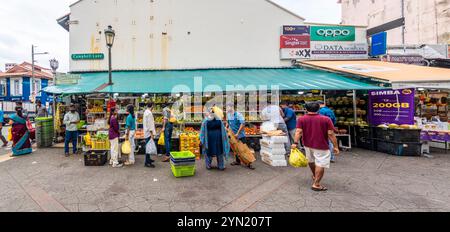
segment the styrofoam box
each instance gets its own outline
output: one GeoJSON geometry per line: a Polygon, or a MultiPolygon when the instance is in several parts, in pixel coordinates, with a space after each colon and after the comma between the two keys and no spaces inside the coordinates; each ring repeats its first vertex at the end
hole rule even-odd
{"type": "Polygon", "coordinates": [[[264,135],[263,140],[270,141],[272,143],[277,144],[281,144],[288,143],[289,141],[289,140],[288,136],[265,136],[264,135]]]}
{"type": "Polygon", "coordinates": [[[261,148],[260,154],[263,155],[263,154],[269,156],[284,156],[286,155],[286,151],[284,149],[282,150],[280,149],[271,151],[266,149],[267,148],[261,148]]]}
{"type": "Polygon", "coordinates": [[[288,165],[286,160],[272,160],[264,158],[263,157],[262,161],[267,164],[274,167],[287,167],[288,165]]]}
{"type": "Polygon", "coordinates": [[[286,160],[286,159],[285,155],[272,155],[265,153],[261,153],[261,157],[267,160],[286,160]]]}
{"type": "Polygon", "coordinates": [[[270,141],[262,139],[260,142],[261,146],[262,146],[273,149],[280,149],[285,147],[285,144],[283,143],[274,143],[270,141]]]}

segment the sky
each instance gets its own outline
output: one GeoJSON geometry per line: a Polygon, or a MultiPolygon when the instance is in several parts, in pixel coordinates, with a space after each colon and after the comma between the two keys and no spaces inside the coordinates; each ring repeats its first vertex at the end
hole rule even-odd
{"type": "MultiPolygon", "coordinates": [[[[69,5],[76,0],[0,0],[0,70],[4,71],[5,67],[5,63],[20,63],[24,61],[31,62],[31,47],[33,43],[37,47],[35,52],[48,52],[49,55],[36,56],[37,64],[44,67],[49,67],[49,60],[56,57],[60,62],[60,67],[58,71],[65,72],[69,70],[69,33],[56,23],[56,19],[70,12],[69,5]]],[[[305,18],[307,22],[330,23],[339,23],[341,16],[341,9],[336,0],[273,0],[281,5],[305,18]]]]}

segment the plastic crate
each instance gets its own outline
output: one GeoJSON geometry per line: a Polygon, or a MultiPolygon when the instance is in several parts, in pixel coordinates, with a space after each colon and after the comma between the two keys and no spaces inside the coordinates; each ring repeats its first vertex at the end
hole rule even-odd
{"type": "Polygon", "coordinates": [[[110,144],[109,140],[100,141],[100,140],[95,139],[91,139],[91,144],[92,150],[103,150],[105,151],[110,150],[110,144]]]}
{"type": "Polygon", "coordinates": [[[370,127],[367,127],[355,126],[356,137],[358,137],[371,138],[372,136],[372,131],[370,127]]]}
{"type": "Polygon", "coordinates": [[[398,156],[421,156],[422,154],[422,143],[399,143],[393,142],[377,141],[376,144],[376,150],[379,152],[385,153],[398,156]]]}
{"type": "Polygon", "coordinates": [[[107,151],[100,152],[98,151],[89,151],[85,153],[84,154],[84,160],[85,166],[103,166],[107,163],[108,153],[107,151]]]}
{"type": "Polygon", "coordinates": [[[368,150],[375,150],[375,144],[373,139],[365,137],[357,137],[357,147],[360,148],[368,150]]]}
{"type": "Polygon", "coordinates": [[[383,128],[375,127],[373,130],[373,138],[374,138],[387,141],[393,141],[401,143],[419,143],[421,138],[421,130],[419,129],[397,129],[383,128]]]}
{"type": "Polygon", "coordinates": [[[175,166],[171,164],[171,169],[173,174],[176,178],[185,177],[190,177],[195,175],[196,167],[195,165],[189,166],[175,166]]]}
{"type": "Polygon", "coordinates": [[[192,152],[188,151],[182,151],[180,152],[171,152],[171,157],[175,160],[191,159],[195,159],[196,157],[192,152]]]}

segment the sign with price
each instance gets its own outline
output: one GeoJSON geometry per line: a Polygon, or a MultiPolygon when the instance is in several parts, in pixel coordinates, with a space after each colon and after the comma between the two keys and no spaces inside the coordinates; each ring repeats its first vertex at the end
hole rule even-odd
{"type": "Polygon", "coordinates": [[[414,119],[415,105],[414,101],[415,97],[415,89],[402,89],[400,90],[385,90],[369,91],[369,121],[372,125],[377,126],[383,124],[393,124],[404,125],[402,124],[413,125],[414,123],[414,119]]]}

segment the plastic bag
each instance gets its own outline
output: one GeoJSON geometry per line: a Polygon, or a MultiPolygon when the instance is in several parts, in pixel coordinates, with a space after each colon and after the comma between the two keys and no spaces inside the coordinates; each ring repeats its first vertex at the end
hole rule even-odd
{"type": "Polygon", "coordinates": [[[289,160],[290,165],[296,168],[307,167],[308,165],[308,161],[306,157],[300,150],[296,149],[292,149],[289,160]]]}
{"type": "Polygon", "coordinates": [[[158,141],[158,145],[163,146],[165,145],[165,138],[163,137],[166,137],[162,134],[161,133],[159,140],[158,141]]]}
{"type": "Polygon", "coordinates": [[[12,128],[11,126],[8,130],[8,134],[7,139],[8,141],[12,141],[13,140],[12,135],[12,128]]]}
{"type": "Polygon", "coordinates": [[[155,155],[157,154],[157,149],[155,143],[153,139],[149,139],[151,140],[146,144],[146,154],[155,155]]]}
{"type": "Polygon", "coordinates": [[[127,155],[131,153],[131,145],[130,141],[125,141],[122,145],[121,149],[122,153],[122,154],[126,154],[127,155]]]}

